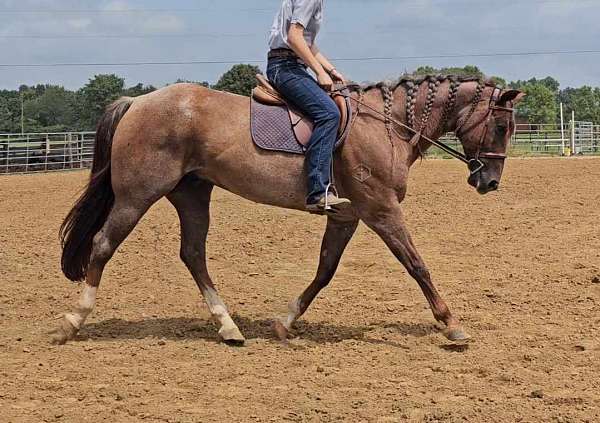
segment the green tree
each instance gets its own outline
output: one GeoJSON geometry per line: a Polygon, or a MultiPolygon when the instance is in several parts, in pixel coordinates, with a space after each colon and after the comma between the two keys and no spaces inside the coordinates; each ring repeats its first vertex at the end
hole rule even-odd
{"type": "Polygon", "coordinates": [[[121,96],[124,90],[124,79],[113,74],[97,75],[88,82],[77,94],[77,102],[79,121],[83,129],[93,129],[107,106],[121,96]]]}
{"type": "Polygon", "coordinates": [[[178,83],[190,83],[199,85],[204,87],[209,88],[210,86],[209,82],[205,81],[199,82],[200,81],[195,81],[187,80],[179,78],[175,81],[176,85],[178,83]]]}
{"type": "Polygon", "coordinates": [[[576,120],[589,121],[600,124],[600,88],[593,88],[589,86],[584,86],[579,88],[567,88],[561,91],[559,98],[565,105],[565,111],[567,115],[570,115],[572,111],[575,111],[576,120]]]}
{"type": "Polygon", "coordinates": [[[473,76],[481,78],[485,78],[485,74],[476,66],[472,65],[467,65],[461,68],[459,67],[452,67],[442,68],[443,73],[460,75],[465,76],[473,76]]]}
{"type": "Polygon", "coordinates": [[[428,65],[425,66],[421,66],[416,69],[413,73],[413,75],[425,76],[426,75],[432,75],[437,74],[442,72],[440,70],[428,65]]]}
{"type": "Polygon", "coordinates": [[[245,64],[234,65],[229,71],[222,75],[218,82],[212,88],[217,90],[226,91],[237,94],[246,96],[250,96],[253,88],[257,86],[256,74],[263,74],[257,66],[245,64]]]}
{"type": "Polygon", "coordinates": [[[428,75],[437,74],[448,75],[471,76],[483,78],[485,77],[484,73],[476,66],[472,65],[467,65],[463,67],[452,67],[436,68],[429,66],[421,66],[415,70],[414,74],[419,75],[428,75]]]}
{"type": "Polygon", "coordinates": [[[539,82],[529,82],[516,88],[526,92],[526,97],[517,105],[517,116],[527,119],[531,123],[552,123],[556,122],[558,113],[557,94],[544,84],[539,82]]]}
{"type": "Polygon", "coordinates": [[[142,95],[143,95],[156,91],[155,87],[151,85],[144,86],[141,82],[136,85],[128,88],[123,91],[122,95],[132,97],[136,97],[142,95]]]}
{"type": "MultiPolygon", "coordinates": [[[[431,66],[419,66],[412,74],[421,76],[428,75],[445,75],[470,76],[485,79],[486,77],[484,73],[477,66],[471,65],[467,65],[463,67],[453,67],[435,68],[431,66]]],[[[506,86],[506,82],[503,78],[496,76],[491,76],[490,80],[500,86],[506,86]]]]}
{"type": "Polygon", "coordinates": [[[75,119],[75,94],[59,86],[54,86],[48,85],[42,90],[42,94],[25,102],[24,108],[28,123],[27,131],[62,131],[70,129],[74,129],[75,119]]]}
{"type": "Polygon", "coordinates": [[[553,92],[558,93],[560,88],[560,84],[557,80],[552,77],[548,76],[548,77],[542,79],[532,78],[526,81],[518,80],[510,83],[511,87],[518,89],[518,88],[527,84],[535,84],[533,85],[539,84],[545,86],[553,92]]]}
{"type": "Polygon", "coordinates": [[[12,132],[13,126],[13,117],[9,108],[8,103],[4,98],[0,98],[0,132],[12,132]]]}
{"type": "MultiPolygon", "coordinates": [[[[30,87],[26,85],[21,85],[18,90],[12,90],[10,91],[4,90],[0,92],[0,131],[14,133],[21,132],[21,114],[22,100],[25,105],[36,98],[45,91],[45,86],[41,85],[30,87]]],[[[39,124],[35,119],[31,118],[25,112],[25,130],[27,131],[30,127],[37,131],[39,124]]]]}
{"type": "Polygon", "coordinates": [[[0,93],[0,132],[11,133],[20,132],[20,106],[21,108],[20,94],[15,90],[2,90],[0,93]]]}

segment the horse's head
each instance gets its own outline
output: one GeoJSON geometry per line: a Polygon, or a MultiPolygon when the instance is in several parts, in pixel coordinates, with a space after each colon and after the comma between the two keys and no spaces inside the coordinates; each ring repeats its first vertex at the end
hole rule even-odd
{"type": "Polygon", "coordinates": [[[476,189],[481,195],[498,189],[510,140],[515,130],[514,111],[514,106],[525,95],[519,90],[508,90],[504,91],[499,88],[486,86],[478,90],[472,103],[460,111],[456,133],[462,144],[465,154],[470,161],[469,165],[470,173],[468,183],[476,189]]]}

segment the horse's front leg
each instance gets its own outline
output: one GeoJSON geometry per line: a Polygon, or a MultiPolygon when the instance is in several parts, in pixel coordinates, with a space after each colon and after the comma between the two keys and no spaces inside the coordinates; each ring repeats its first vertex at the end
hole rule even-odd
{"type": "Polygon", "coordinates": [[[444,334],[450,341],[463,341],[470,339],[458,320],[451,313],[448,307],[436,289],[431,279],[430,273],[413,243],[407,227],[399,204],[394,204],[391,208],[380,210],[367,216],[362,216],[365,223],[379,235],[397,258],[405,267],[409,273],[418,283],[429,303],[436,320],[446,325],[444,334]]]}

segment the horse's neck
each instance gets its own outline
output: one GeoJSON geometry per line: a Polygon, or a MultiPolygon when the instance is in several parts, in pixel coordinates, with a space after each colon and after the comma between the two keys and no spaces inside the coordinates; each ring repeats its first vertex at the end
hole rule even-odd
{"type": "MultiPolygon", "coordinates": [[[[397,134],[401,134],[404,140],[408,143],[417,131],[431,140],[437,140],[447,133],[455,131],[462,113],[471,105],[479,83],[475,81],[461,82],[447,79],[437,84],[431,85],[430,81],[425,81],[411,89],[400,85],[391,91],[384,86],[377,90],[370,90],[363,93],[353,93],[354,97],[365,102],[381,113],[380,119],[385,122],[385,117],[390,112],[392,118],[412,128],[415,132],[410,131],[403,128],[395,128],[397,134]]],[[[432,145],[422,138],[418,145],[412,146],[412,156],[413,162],[432,145]]],[[[368,114],[372,114],[369,110],[365,110],[368,114]]]]}
{"type": "MultiPolygon", "coordinates": [[[[471,105],[479,82],[473,81],[454,84],[447,79],[433,88],[426,81],[414,88],[416,92],[413,97],[416,101],[412,115],[408,105],[410,99],[408,93],[397,96],[403,107],[403,121],[426,137],[436,141],[447,133],[455,131],[462,113],[471,105]]],[[[414,150],[414,159],[431,147],[431,143],[422,138],[414,150]]],[[[399,110],[396,106],[394,110],[399,110]]]]}

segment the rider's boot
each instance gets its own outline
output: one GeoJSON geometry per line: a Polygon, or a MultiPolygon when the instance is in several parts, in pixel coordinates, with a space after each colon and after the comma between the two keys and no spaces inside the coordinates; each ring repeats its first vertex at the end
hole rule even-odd
{"type": "Polygon", "coordinates": [[[345,198],[341,198],[336,195],[332,192],[327,192],[329,193],[323,195],[319,200],[313,203],[306,203],[306,210],[312,213],[324,214],[329,211],[333,211],[337,213],[342,213],[348,210],[352,207],[351,201],[345,198]]]}

